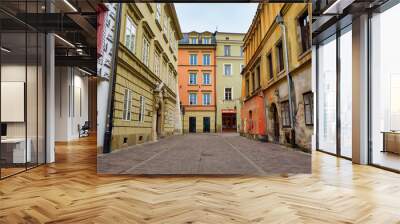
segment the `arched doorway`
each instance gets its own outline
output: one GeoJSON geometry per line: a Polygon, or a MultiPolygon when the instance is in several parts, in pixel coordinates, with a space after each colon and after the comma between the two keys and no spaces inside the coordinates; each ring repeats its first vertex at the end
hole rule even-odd
{"type": "Polygon", "coordinates": [[[275,103],[274,102],[271,106],[271,111],[273,123],[273,128],[274,134],[273,132],[274,142],[279,142],[280,133],[279,126],[279,120],[278,111],[275,103]]]}

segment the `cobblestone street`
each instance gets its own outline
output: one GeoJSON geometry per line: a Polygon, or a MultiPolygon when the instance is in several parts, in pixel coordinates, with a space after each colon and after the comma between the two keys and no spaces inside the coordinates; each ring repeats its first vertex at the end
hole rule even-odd
{"type": "Polygon", "coordinates": [[[311,155],[286,147],[279,145],[251,140],[236,134],[189,134],[181,136],[173,136],[156,142],[130,147],[113,153],[100,155],[98,157],[98,173],[121,174],[196,174],[210,175],[217,174],[232,175],[236,174],[241,175],[256,175],[261,176],[271,174],[298,173],[311,173],[311,155]]]}

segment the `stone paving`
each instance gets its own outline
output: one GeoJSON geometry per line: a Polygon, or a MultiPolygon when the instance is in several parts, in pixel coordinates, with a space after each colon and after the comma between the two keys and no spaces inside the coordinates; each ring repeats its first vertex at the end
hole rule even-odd
{"type": "Polygon", "coordinates": [[[306,153],[284,146],[270,143],[266,143],[248,139],[237,134],[190,134],[179,136],[174,136],[159,140],[159,141],[130,147],[108,154],[100,154],[97,158],[97,165],[98,173],[105,174],[159,175],[170,175],[174,174],[185,175],[191,175],[195,174],[206,175],[240,175],[263,176],[271,174],[282,174],[311,173],[311,154],[306,153]]]}

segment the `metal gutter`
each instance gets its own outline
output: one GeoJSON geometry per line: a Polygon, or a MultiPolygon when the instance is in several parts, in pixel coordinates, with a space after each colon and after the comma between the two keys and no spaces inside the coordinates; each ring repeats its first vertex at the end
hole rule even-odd
{"type": "Polygon", "coordinates": [[[113,127],[114,105],[114,96],[116,81],[116,63],[118,56],[119,43],[120,33],[121,19],[122,9],[122,5],[121,2],[118,6],[116,14],[115,28],[114,41],[113,55],[112,70],[110,78],[111,86],[109,90],[108,99],[107,111],[106,128],[104,136],[103,153],[110,153],[111,151],[112,128],[113,127]]]}

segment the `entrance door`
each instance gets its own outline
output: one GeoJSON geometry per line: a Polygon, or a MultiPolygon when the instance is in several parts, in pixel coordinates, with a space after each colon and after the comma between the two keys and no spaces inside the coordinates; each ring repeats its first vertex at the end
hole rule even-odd
{"type": "Polygon", "coordinates": [[[272,104],[272,108],[271,109],[272,111],[274,131],[274,140],[275,142],[279,142],[280,131],[279,128],[279,121],[278,112],[275,104],[272,104]]]}
{"type": "Polygon", "coordinates": [[[196,133],[196,117],[189,117],[189,132],[192,133],[196,133]]]}
{"type": "Polygon", "coordinates": [[[222,131],[225,132],[236,132],[237,127],[236,126],[236,113],[233,114],[229,113],[223,113],[222,116],[222,131]]]}
{"type": "Polygon", "coordinates": [[[210,117],[203,117],[203,132],[207,133],[210,132],[210,117]]]}

